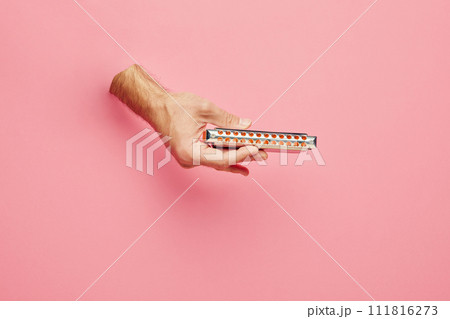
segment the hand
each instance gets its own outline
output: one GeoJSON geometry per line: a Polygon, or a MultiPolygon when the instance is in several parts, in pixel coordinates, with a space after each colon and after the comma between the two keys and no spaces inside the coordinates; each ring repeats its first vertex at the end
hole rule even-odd
{"type": "Polygon", "coordinates": [[[238,164],[249,158],[253,160],[258,159],[266,159],[268,156],[266,152],[254,146],[245,146],[235,150],[223,150],[212,148],[199,139],[208,123],[221,127],[235,129],[247,129],[251,124],[251,120],[240,118],[227,112],[205,99],[190,93],[169,93],[157,83],[138,65],[134,65],[117,75],[112,82],[110,92],[115,95],[134,111],[150,123],[158,132],[171,137],[169,143],[171,147],[171,152],[181,166],[185,168],[195,167],[195,162],[218,170],[241,174],[245,176],[249,174],[248,168],[238,164]],[[197,150],[198,156],[195,156],[197,150]]]}

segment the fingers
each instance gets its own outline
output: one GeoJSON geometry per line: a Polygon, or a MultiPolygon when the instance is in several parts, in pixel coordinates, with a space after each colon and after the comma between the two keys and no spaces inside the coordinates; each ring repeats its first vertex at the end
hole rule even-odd
{"type": "Polygon", "coordinates": [[[200,149],[200,164],[218,169],[232,172],[236,173],[240,173],[244,175],[248,175],[248,169],[242,166],[237,164],[242,162],[248,158],[259,159],[267,159],[267,152],[260,150],[254,146],[243,146],[238,149],[234,150],[223,150],[212,148],[205,144],[203,144],[200,149]]]}
{"type": "Polygon", "coordinates": [[[238,149],[228,150],[224,150],[212,148],[205,144],[202,144],[200,150],[200,164],[216,168],[224,168],[229,166],[234,165],[243,161],[250,156],[255,155],[260,151],[256,146],[241,147],[238,149]]]}
{"type": "MultiPolygon", "coordinates": [[[[227,167],[223,168],[217,168],[217,170],[223,171],[240,174],[244,176],[248,176],[249,174],[249,169],[246,167],[242,165],[237,164],[235,165],[231,165],[227,167]]],[[[251,160],[252,161],[264,160],[268,158],[268,154],[265,151],[261,150],[259,152],[254,155],[252,155],[251,160]]],[[[246,157],[246,159],[248,158],[250,157],[246,157]]]]}
{"type": "Polygon", "coordinates": [[[224,156],[227,160],[226,164],[229,165],[235,165],[235,164],[243,162],[246,158],[253,156],[259,153],[259,149],[255,146],[245,146],[238,149],[227,150],[223,151],[224,155],[224,156]]]}
{"type": "Polygon", "coordinates": [[[204,120],[207,122],[220,127],[235,129],[245,129],[251,126],[251,119],[241,118],[235,115],[231,114],[211,103],[209,104],[207,112],[203,116],[204,120]]]}
{"type": "Polygon", "coordinates": [[[263,150],[259,150],[258,154],[254,156],[255,160],[265,160],[269,157],[268,156],[267,152],[263,150]]]}

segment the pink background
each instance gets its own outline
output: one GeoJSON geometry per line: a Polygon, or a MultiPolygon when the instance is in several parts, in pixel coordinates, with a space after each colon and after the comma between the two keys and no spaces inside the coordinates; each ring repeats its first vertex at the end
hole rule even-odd
{"type": "MultiPolygon", "coordinates": [[[[1,37],[2,41],[0,86],[2,92],[0,174],[0,300],[74,300],[199,176],[199,181],[83,296],[82,300],[321,300],[366,300],[370,298],[250,179],[255,178],[376,300],[450,299],[450,242],[449,87],[450,61],[450,3],[445,0],[420,1],[402,0],[379,0],[256,125],[256,129],[304,131],[317,137],[326,167],[310,162],[294,167],[295,156],[290,155],[290,165],[280,167],[278,154],[271,154],[266,167],[250,164],[251,177],[220,173],[207,168],[182,169],[173,161],[151,176],[125,166],[125,141],[148,125],[107,93],[112,76],[133,62],[73,1],[53,1],[37,2],[8,1],[2,4],[1,37]]],[[[194,92],[241,116],[255,119],[372,3],[368,0],[274,1],[203,1],[83,0],[79,2],[127,50],[165,85],[173,90],[194,92]]]]}

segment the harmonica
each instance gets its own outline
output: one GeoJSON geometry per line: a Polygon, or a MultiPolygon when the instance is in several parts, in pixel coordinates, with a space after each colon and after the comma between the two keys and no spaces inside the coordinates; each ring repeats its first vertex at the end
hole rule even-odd
{"type": "Polygon", "coordinates": [[[285,149],[293,151],[298,151],[316,148],[317,146],[317,136],[309,136],[305,133],[280,132],[249,130],[243,130],[219,128],[214,129],[207,129],[203,134],[203,138],[205,142],[212,146],[219,147],[238,147],[252,145],[262,149],[273,149],[278,150],[285,149]]]}

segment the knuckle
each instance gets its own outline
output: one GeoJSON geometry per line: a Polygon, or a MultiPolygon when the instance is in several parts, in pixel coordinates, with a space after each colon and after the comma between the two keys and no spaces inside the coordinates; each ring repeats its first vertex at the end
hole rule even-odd
{"type": "Polygon", "coordinates": [[[208,114],[209,113],[211,109],[212,103],[206,100],[201,100],[198,105],[198,109],[200,113],[204,114],[208,114]]]}
{"type": "Polygon", "coordinates": [[[226,125],[230,125],[234,123],[234,116],[230,113],[226,113],[225,118],[225,122],[228,124],[226,125]]]}

